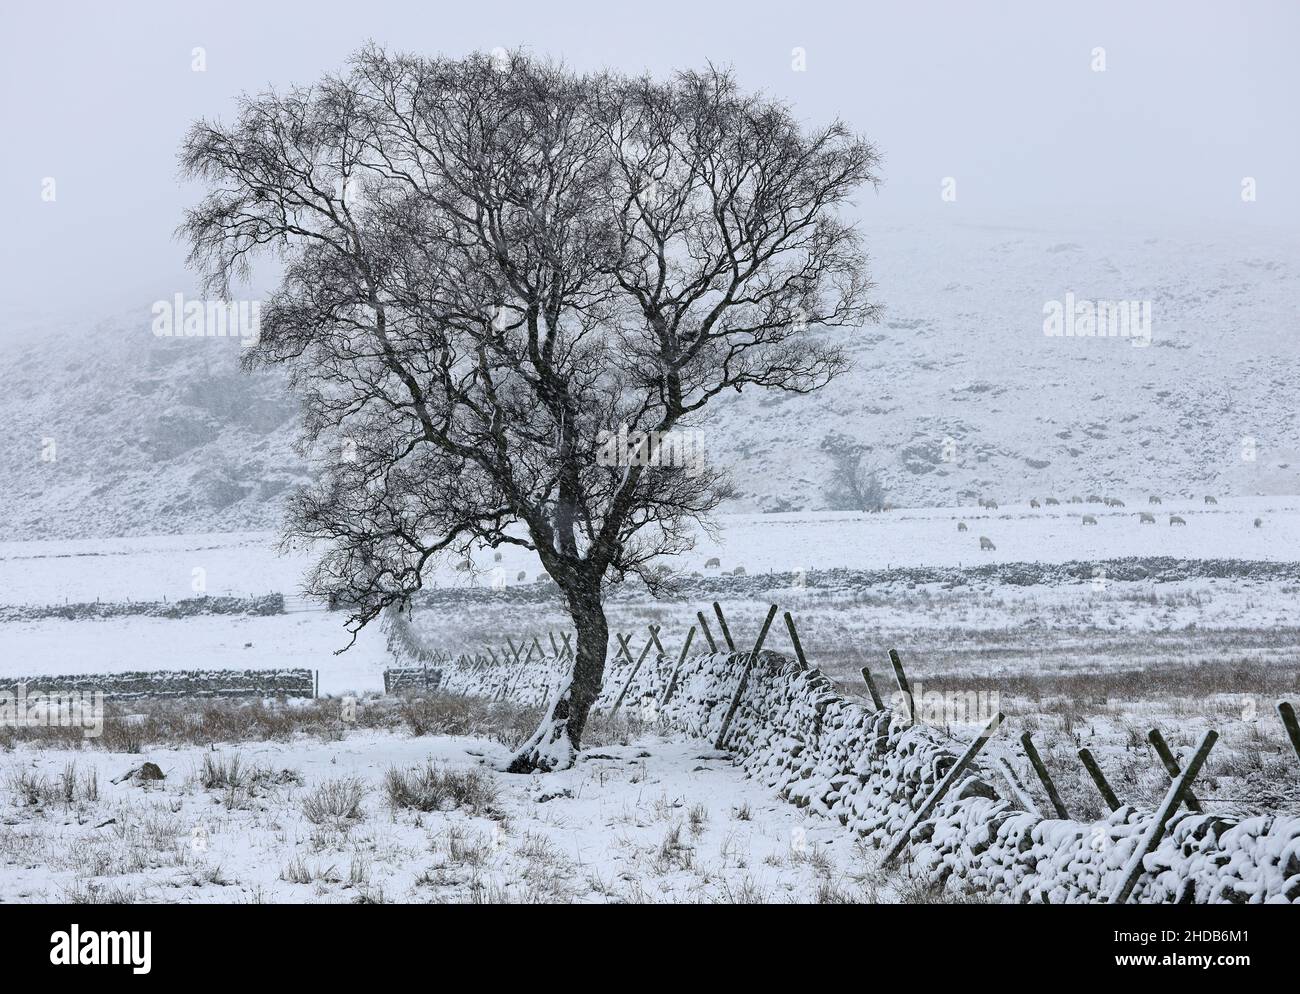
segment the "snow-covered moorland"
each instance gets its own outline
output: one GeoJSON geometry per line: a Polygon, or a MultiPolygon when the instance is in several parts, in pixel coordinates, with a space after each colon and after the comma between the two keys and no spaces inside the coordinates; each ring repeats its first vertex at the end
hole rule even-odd
{"type": "MultiPolygon", "coordinates": [[[[0,758],[0,800],[5,812],[0,894],[10,900],[756,900],[933,899],[926,881],[884,874],[848,831],[802,815],[708,749],[632,725],[593,731],[583,763],[556,777],[512,778],[494,771],[536,723],[535,710],[504,723],[421,721],[418,707],[375,696],[393,659],[377,625],[346,652],[343,617],[298,593],[309,550],[280,555],[270,533],[7,543],[0,547],[0,605],[177,600],[199,596],[285,594],[285,614],[22,618],[0,622],[0,677],[167,669],[304,667],[319,672],[321,698],[243,724],[201,719],[202,702],[132,705],[111,719],[104,739],[80,743],[7,729],[0,758]],[[481,776],[494,800],[474,811],[440,800],[441,812],[418,812],[388,803],[388,770],[422,770],[481,776]],[[356,816],[314,824],[303,806],[331,783],[360,791],[356,816]],[[228,764],[239,755],[238,785],[203,786],[205,764],[228,764]],[[148,760],[167,779],[111,781],[148,760]]],[[[1080,507],[899,509],[873,515],[813,514],[733,516],[681,561],[682,592],[659,600],[634,583],[612,592],[610,626],[643,645],[647,624],[659,624],[671,656],[702,607],[719,600],[741,645],[752,639],[773,601],[794,613],[810,662],[860,696],[863,664],[889,689],[886,648],[900,649],[912,680],[935,691],[979,691],[1033,733],[1073,816],[1098,818],[1105,810],[1074,753],[1089,746],[1125,801],[1149,805],[1167,783],[1143,743],[1147,728],[1160,726],[1177,752],[1213,725],[1224,737],[1202,774],[1202,793],[1221,812],[1300,810],[1300,773],[1271,709],[1276,698],[1300,699],[1300,619],[1292,548],[1300,501],[1225,498],[1215,505],[1167,502],[1188,526],[1142,525],[1130,510],[1096,508],[1098,527],[1079,525],[1080,507]],[[981,555],[971,536],[996,533],[998,550],[981,555]]],[[[481,551],[474,572],[436,571],[414,613],[414,628],[427,643],[469,652],[568,626],[560,602],[525,553],[481,551]]],[[[997,746],[1026,776],[1022,756],[997,746]]],[[[787,649],[779,622],[770,645],[787,649]]]]}
{"type": "Polygon", "coordinates": [[[474,735],[415,735],[408,729],[344,728],[322,738],[302,731],[288,740],[144,747],[140,753],[18,744],[0,758],[0,901],[146,902],[787,902],[926,899],[925,882],[876,870],[877,858],[835,825],[805,816],[732,766],[725,753],[627,728],[586,752],[575,768],[550,777],[517,777],[496,772],[509,754],[502,742],[474,735]],[[113,782],[149,762],[164,779],[135,775],[113,782]]]}

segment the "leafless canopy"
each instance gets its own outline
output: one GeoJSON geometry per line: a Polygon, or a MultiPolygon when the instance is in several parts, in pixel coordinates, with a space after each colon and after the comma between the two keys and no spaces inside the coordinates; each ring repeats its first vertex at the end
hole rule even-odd
{"type": "Polygon", "coordinates": [[[225,293],[262,249],[281,256],[284,279],[263,310],[260,344],[249,351],[249,365],[286,364],[305,403],[304,448],[318,460],[319,481],[292,502],[290,535],[327,541],[313,584],[352,596],[354,631],[417,589],[430,558],[510,543],[534,550],[572,603],[633,572],[655,580],[654,559],[689,547],[689,523],[707,515],[729,491],[716,467],[693,473],[657,467],[650,442],[610,462],[597,458],[607,433],[665,433],[698,426],[708,401],[729,388],[817,389],[847,361],[826,329],[859,326],[874,317],[859,236],[837,211],[860,185],[875,181],[876,152],[838,122],[809,132],[780,103],[741,93],[727,71],[683,72],[667,82],[605,74],[583,75],[521,53],[453,59],[400,56],[370,46],[317,86],[243,98],[234,124],[194,123],[181,150],[182,170],[209,190],[181,227],[210,292],[225,293]]]}

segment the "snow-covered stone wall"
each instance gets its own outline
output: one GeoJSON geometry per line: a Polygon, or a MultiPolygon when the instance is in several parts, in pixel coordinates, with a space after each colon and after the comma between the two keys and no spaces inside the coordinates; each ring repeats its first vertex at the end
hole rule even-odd
{"type": "MultiPolygon", "coordinates": [[[[828,677],[766,650],[753,667],[724,744],[738,764],[789,801],[815,815],[834,819],[884,850],[909,818],[966,748],[933,727],[902,723],[891,709],[874,711],[868,704],[844,697],[828,677]]],[[[1120,883],[1123,869],[1155,815],[1126,805],[1099,822],[1046,819],[1017,807],[976,762],[927,818],[914,828],[902,858],[954,891],[992,895],[1010,901],[1052,903],[1105,901],[1120,883]]],[[[1300,818],[1268,815],[1239,821],[1212,813],[1196,814],[1183,810],[1174,816],[1160,845],[1147,860],[1130,902],[1300,903],[1300,818]]],[[[748,659],[748,653],[689,656],[674,676],[675,658],[647,659],[629,686],[621,708],[671,732],[715,742],[748,659]]],[[[564,676],[568,661],[534,658],[528,665],[444,663],[444,690],[541,705],[564,676]]],[[[610,708],[628,683],[634,665],[622,657],[610,663],[597,708],[610,708]]],[[[412,634],[390,627],[390,637],[407,653],[412,634]]]]}

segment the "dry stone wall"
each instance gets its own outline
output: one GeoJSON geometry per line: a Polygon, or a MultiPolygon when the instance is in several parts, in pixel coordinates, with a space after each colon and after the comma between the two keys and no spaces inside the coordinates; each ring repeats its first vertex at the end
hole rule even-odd
{"type": "MultiPolygon", "coordinates": [[[[960,756],[965,745],[926,725],[905,725],[891,709],[875,711],[867,704],[844,697],[829,679],[774,652],[763,651],[753,667],[724,743],[738,765],[811,815],[834,819],[884,851],[960,756]]],[[[954,891],[1018,902],[1063,903],[1104,901],[1120,885],[1125,867],[1155,815],[1126,805],[1099,822],[1047,819],[1021,809],[976,761],[926,819],[914,827],[903,856],[919,871],[954,891]]],[[[1161,843],[1144,861],[1145,870],[1129,900],[1133,902],[1300,903],[1300,818],[1268,815],[1242,820],[1183,811],[1174,816],[1161,843]]],[[[676,658],[647,658],[629,686],[622,705],[672,733],[715,742],[748,659],[748,653],[704,653],[686,658],[675,675],[676,658]]],[[[443,664],[443,690],[540,705],[562,683],[568,660],[535,657],[527,665],[474,663],[463,659],[443,664]]],[[[627,683],[633,664],[622,658],[610,662],[597,708],[610,708],[627,683]]],[[[412,633],[393,634],[400,625],[390,628],[390,643],[409,654],[412,633]]]]}

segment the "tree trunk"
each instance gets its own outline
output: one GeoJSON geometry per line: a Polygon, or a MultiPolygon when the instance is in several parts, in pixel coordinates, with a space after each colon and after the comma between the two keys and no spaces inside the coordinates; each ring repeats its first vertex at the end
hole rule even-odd
{"type": "Polygon", "coordinates": [[[608,646],[608,626],[598,586],[568,592],[569,608],[577,636],[576,654],[569,680],[552,698],[539,727],[512,759],[507,771],[516,773],[549,772],[571,767],[576,758],[589,712],[601,689],[608,646]]]}

